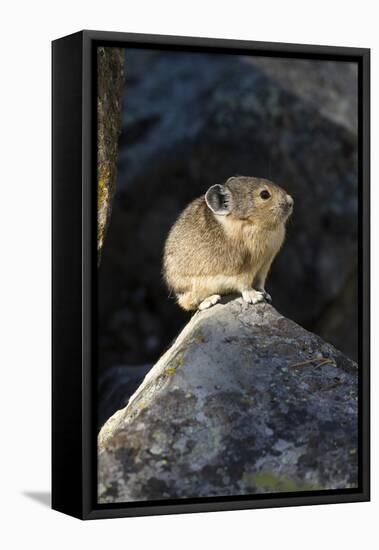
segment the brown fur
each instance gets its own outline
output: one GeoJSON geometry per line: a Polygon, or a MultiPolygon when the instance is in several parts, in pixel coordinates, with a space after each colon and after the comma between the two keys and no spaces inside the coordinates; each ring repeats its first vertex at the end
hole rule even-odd
{"type": "Polygon", "coordinates": [[[283,189],[267,180],[245,177],[232,177],[222,186],[217,186],[226,196],[228,212],[220,215],[221,209],[214,211],[204,196],[196,199],[181,213],[169,234],[165,245],[164,258],[164,277],[169,288],[177,294],[179,306],[187,310],[195,309],[210,296],[226,294],[232,292],[241,292],[246,301],[257,301],[261,299],[253,288],[264,293],[264,284],[272,262],[284,241],[285,233],[285,223],[292,210],[292,200],[283,189]],[[259,196],[263,189],[270,193],[270,199],[264,200],[259,196]]]}

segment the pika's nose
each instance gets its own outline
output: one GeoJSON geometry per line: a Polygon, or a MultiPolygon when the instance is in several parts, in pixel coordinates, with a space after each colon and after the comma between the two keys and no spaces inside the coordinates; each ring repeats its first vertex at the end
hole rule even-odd
{"type": "Polygon", "coordinates": [[[287,193],[286,198],[287,203],[289,206],[293,206],[294,202],[293,198],[289,195],[287,193]]]}

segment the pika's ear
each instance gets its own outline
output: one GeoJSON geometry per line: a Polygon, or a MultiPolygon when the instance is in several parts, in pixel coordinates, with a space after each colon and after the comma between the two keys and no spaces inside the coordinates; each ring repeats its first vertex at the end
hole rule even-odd
{"type": "Polygon", "coordinates": [[[221,185],[217,184],[210,187],[206,193],[205,196],[206,203],[212,212],[218,215],[227,215],[231,212],[232,208],[232,200],[231,193],[228,189],[221,185]]]}

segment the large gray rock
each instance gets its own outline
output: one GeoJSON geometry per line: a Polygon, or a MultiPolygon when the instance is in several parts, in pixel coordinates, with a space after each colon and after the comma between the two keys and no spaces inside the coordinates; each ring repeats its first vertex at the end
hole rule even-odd
{"type": "Polygon", "coordinates": [[[177,339],[148,374],[125,408],[114,414],[103,427],[99,435],[98,476],[98,496],[101,503],[185,497],[197,497],[321,489],[349,488],[357,486],[357,365],[329,344],[281,315],[269,304],[247,305],[238,298],[205,311],[196,313],[177,339]]]}

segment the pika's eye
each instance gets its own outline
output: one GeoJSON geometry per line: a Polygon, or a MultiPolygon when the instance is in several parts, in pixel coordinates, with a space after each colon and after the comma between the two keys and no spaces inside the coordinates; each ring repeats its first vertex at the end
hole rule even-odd
{"type": "Polygon", "coordinates": [[[269,191],[268,191],[265,189],[260,192],[260,197],[264,200],[265,200],[269,199],[271,195],[270,195],[269,191]]]}

